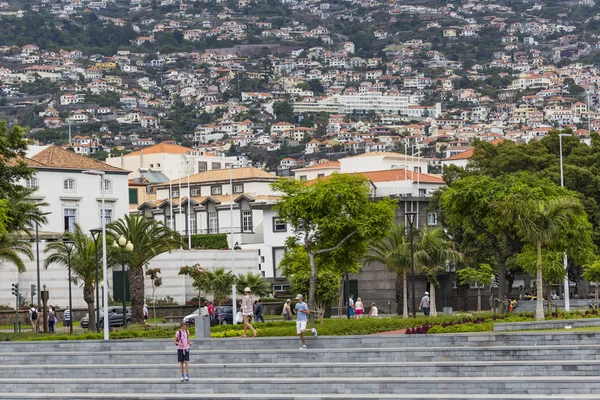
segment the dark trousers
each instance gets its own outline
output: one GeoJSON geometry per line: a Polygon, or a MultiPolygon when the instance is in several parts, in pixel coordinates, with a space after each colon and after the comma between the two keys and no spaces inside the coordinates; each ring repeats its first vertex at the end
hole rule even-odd
{"type": "Polygon", "coordinates": [[[48,323],[48,328],[49,332],[54,332],[54,320],[49,320],[48,323]]]}
{"type": "Polygon", "coordinates": [[[428,307],[423,307],[423,311],[425,316],[429,316],[430,314],[430,308],[428,307]]]}
{"type": "Polygon", "coordinates": [[[264,323],[265,321],[263,316],[262,313],[256,313],[255,316],[255,320],[256,322],[260,322],[264,323]]]}

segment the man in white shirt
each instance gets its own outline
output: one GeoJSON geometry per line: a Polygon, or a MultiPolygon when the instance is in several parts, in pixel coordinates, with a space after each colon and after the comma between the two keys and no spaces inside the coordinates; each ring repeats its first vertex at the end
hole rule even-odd
{"type": "Polygon", "coordinates": [[[422,309],[425,316],[429,316],[430,314],[430,302],[429,293],[426,291],[420,302],[419,310],[421,310],[422,309]]]}

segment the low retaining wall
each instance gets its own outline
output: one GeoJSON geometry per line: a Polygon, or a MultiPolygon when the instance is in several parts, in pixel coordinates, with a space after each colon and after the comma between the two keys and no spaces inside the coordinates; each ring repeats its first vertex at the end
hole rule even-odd
{"type": "Polygon", "coordinates": [[[524,322],[502,323],[498,323],[494,324],[494,331],[499,332],[512,331],[531,330],[554,329],[571,329],[566,327],[576,328],[600,326],[600,318],[582,318],[584,319],[570,320],[562,320],[540,321],[524,322]]]}

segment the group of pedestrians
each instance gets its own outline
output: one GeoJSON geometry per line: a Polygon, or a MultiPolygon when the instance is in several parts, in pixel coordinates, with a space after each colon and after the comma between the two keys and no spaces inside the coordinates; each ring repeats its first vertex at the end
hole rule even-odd
{"type": "MultiPolygon", "coordinates": [[[[35,305],[31,305],[29,312],[29,319],[34,333],[39,333],[43,331],[44,319],[43,311],[35,305]]],[[[48,328],[48,332],[54,333],[56,332],[56,328],[59,322],[57,313],[55,309],[56,308],[49,304],[47,311],[46,320],[48,328]]],[[[68,333],[71,325],[71,311],[67,308],[63,314],[63,326],[65,333],[68,333]]]]}
{"type": "MultiPolygon", "coordinates": [[[[359,296],[354,302],[354,295],[350,293],[348,303],[348,313],[350,318],[360,319],[364,316],[365,308],[361,298],[359,296]]],[[[367,316],[370,317],[378,317],[378,309],[375,302],[372,302],[370,311],[367,316]]]]}

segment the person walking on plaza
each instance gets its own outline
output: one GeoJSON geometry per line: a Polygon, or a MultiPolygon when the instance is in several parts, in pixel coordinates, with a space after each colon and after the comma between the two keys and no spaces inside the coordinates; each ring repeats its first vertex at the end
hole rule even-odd
{"type": "Polygon", "coordinates": [[[64,311],[63,316],[63,325],[65,333],[69,333],[71,324],[71,310],[68,308],[64,311]]]}
{"type": "Polygon", "coordinates": [[[146,303],[144,303],[143,306],[143,314],[145,323],[147,323],[148,317],[148,308],[146,303]]]}
{"type": "Polygon", "coordinates": [[[353,294],[351,294],[349,295],[348,306],[348,312],[349,318],[353,318],[354,314],[354,303],[353,294]]]}
{"type": "Polygon", "coordinates": [[[261,299],[258,299],[257,304],[257,309],[255,314],[256,322],[260,322],[265,323],[265,321],[263,315],[264,308],[261,299]]]}
{"type": "Polygon", "coordinates": [[[181,381],[189,381],[189,360],[190,358],[189,349],[192,344],[188,339],[189,337],[189,332],[187,329],[187,325],[184,321],[180,324],[180,328],[177,332],[175,336],[174,341],[177,346],[178,350],[178,360],[180,367],[181,377],[181,381]],[[185,376],[184,373],[184,364],[185,366],[185,376]]]}
{"type": "Polygon", "coordinates": [[[429,316],[430,314],[430,302],[429,293],[426,291],[423,296],[420,303],[419,310],[421,310],[422,309],[425,316],[429,316]]]}
{"type": "Polygon", "coordinates": [[[297,316],[297,334],[299,334],[302,345],[301,349],[307,349],[306,340],[305,342],[304,333],[308,333],[311,332],[316,338],[317,332],[315,328],[310,329],[306,330],[307,320],[307,316],[310,312],[307,305],[303,300],[301,293],[296,296],[297,303],[296,301],[295,309],[297,316]]]}
{"type": "Polygon", "coordinates": [[[358,297],[354,307],[355,309],[355,318],[357,319],[361,319],[363,315],[364,311],[364,307],[360,297],[358,297]]]}
{"type": "Polygon", "coordinates": [[[215,310],[214,305],[212,301],[210,301],[207,308],[208,309],[208,313],[211,321],[215,319],[215,310]]]}
{"type": "Polygon", "coordinates": [[[53,309],[52,306],[49,306],[48,309],[48,314],[47,318],[48,326],[48,331],[54,333],[55,333],[55,324],[57,321],[55,317],[55,314],[53,309]]]}
{"type": "Polygon", "coordinates": [[[33,333],[38,333],[38,320],[37,322],[38,316],[38,311],[36,307],[32,304],[30,309],[29,312],[29,318],[31,322],[32,328],[33,333]]]}
{"type": "Polygon", "coordinates": [[[254,327],[250,323],[250,318],[253,314],[253,296],[251,295],[251,291],[249,287],[246,287],[244,291],[245,294],[242,300],[241,307],[242,317],[243,315],[244,332],[242,337],[245,338],[248,330],[249,329],[253,331],[253,337],[257,337],[258,334],[254,327]]]}
{"type": "Polygon", "coordinates": [[[292,321],[292,320],[291,299],[287,299],[287,300],[283,307],[283,312],[282,312],[285,321],[292,321]]]}

